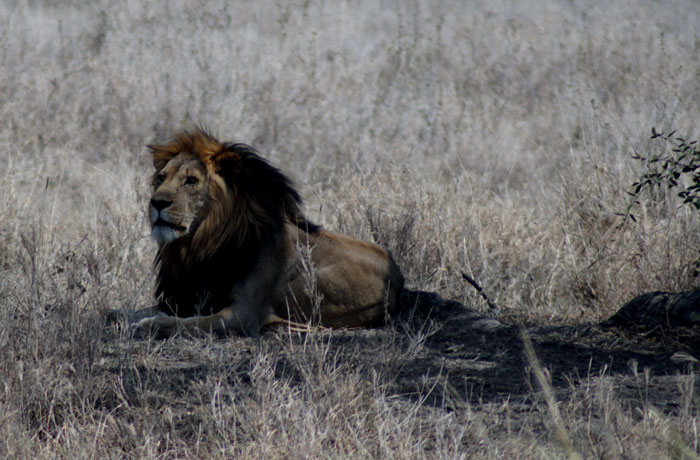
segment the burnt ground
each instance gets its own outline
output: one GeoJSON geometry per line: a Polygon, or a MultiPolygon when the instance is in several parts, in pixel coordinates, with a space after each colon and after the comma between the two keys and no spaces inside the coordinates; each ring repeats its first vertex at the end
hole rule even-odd
{"type": "MultiPolygon", "coordinates": [[[[524,351],[523,330],[527,331],[538,360],[548,371],[555,394],[562,400],[581,383],[603,376],[614,381],[615,396],[630,408],[650,404],[662,412],[673,414],[681,409],[681,376],[700,369],[700,326],[669,328],[614,324],[522,328],[487,319],[465,306],[429,293],[410,293],[414,307],[407,313],[393,320],[391,325],[371,330],[341,330],[316,332],[309,334],[270,332],[257,339],[204,337],[190,338],[177,337],[166,341],[107,338],[103,356],[98,366],[102,372],[119,376],[124,392],[119,398],[138,399],[148,392],[155,398],[187,398],[186,393],[193,383],[205,381],[211,376],[226,375],[230,383],[241,389],[254,384],[251,376],[257,354],[262,350],[275,356],[275,376],[293,383],[308,379],[308,363],[319,358],[312,350],[323,349],[321,360],[332,360],[336,369],[358,370],[368,379],[379,379],[393,398],[422,402],[426,405],[450,411],[468,405],[509,403],[526,411],[541,400],[540,388],[531,372],[531,362],[524,351]]],[[[700,384],[697,379],[693,395],[700,395],[700,384]]],[[[319,373],[325,369],[321,363],[319,373]]]]}
{"type": "MultiPolygon", "coordinates": [[[[678,376],[698,369],[700,354],[700,327],[686,328],[681,327],[663,328],[655,321],[645,321],[653,326],[648,328],[642,320],[630,325],[617,320],[618,315],[603,324],[551,327],[495,325],[458,302],[444,300],[433,294],[423,293],[431,298],[427,303],[433,306],[429,314],[424,311],[416,314],[417,319],[432,318],[440,328],[425,341],[425,353],[408,363],[397,380],[397,386],[408,395],[416,375],[440,373],[445,376],[443,384],[448,391],[431,393],[430,398],[437,406],[448,406],[459,400],[453,397],[446,400],[445,395],[462,395],[471,404],[508,401],[526,405],[540,388],[531,372],[531,363],[524,349],[524,334],[532,343],[537,359],[548,370],[551,384],[555,391],[564,395],[583,380],[604,375],[615,380],[617,396],[630,405],[641,404],[640,395],[644,394],[644,401],[666,412],[673,412],[679,407],[680,391],[678,376]]],[[[621,311],[627,315],[631,313],[628,303],[621,311]]],[[[658,310],[654,313],[646,309],[650,318],[658,316],[658,310]]],[[[696,383],[695,393],[700,394],[700,385],[696,383]]]]}

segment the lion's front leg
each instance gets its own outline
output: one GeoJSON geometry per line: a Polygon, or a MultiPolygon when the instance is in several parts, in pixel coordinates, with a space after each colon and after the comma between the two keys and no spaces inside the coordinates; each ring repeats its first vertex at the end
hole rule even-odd
{"type": "Polygon", "coordinates": [[[215,333],[221,335],[231,334],[255,337],[260,335],[262,324],[259,317],[249,308],[244,308],[240,305],[232,305],[212,315],[183,318],[172,316],[156,316],[142,319],[132,324],[130,329],[135,337],[144,337],[149,336],[157,338],[168,338],[179,331],[183,331],[191,334],[202,333],[215,333]]]}
{"type": "Polygon", "coordinates": [[[253,308],[247,307],[241,304],[236,303],[212,315],[183,318],[179,319],[177,326],[183,330],[192,333],[202,332],[209,333],[214,333],[220,335],[227,335],[231,334],[235,335],[256,337],[260,335],[262,325],[258,314],[253,308]]]}

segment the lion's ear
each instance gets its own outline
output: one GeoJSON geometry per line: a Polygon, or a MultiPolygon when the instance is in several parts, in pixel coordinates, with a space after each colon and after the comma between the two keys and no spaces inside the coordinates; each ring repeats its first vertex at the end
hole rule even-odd
{"type": "Polygon", "coordinates": [[[159,171],[164,168],[167,163],[167,160],[158,160],[154,158],[153,163],[156,170],[159,171]]]}
{"type": "Polygon", "coordinates": [[[229,178],[234,177],[240,173],[242,160],[238,153],[228,151],[224,151],[213,156],[211,160],[214,166],[215,171],[224,177],[229,178]]]}
{"type": "Polygon", "coordinates": [[[152,152],[153,163],[156,170],[159,171],[165,166],[172,156],[167,152],[160,146],[151,144],[146,146],[152,152]]]}

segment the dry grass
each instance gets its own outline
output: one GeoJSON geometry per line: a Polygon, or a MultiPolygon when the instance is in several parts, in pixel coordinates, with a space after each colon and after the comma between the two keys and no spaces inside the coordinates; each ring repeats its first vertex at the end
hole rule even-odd
{"type": "MultiPolygon", "coordinates": [[[[177,338],[162,342],[134,342],[102,327],[100,316],[108,309],[148,306],[152,291],[151,261],[155,251],[143,213],[150,165],[144,146],[189,123],[203,123],[223,138],[251,143],[297,180],[311,218],[330,228],[384,244],[393,250],[411,288],[431,290],[485,312],[489,307],[459,275],[463,270],[482,284],[504,320],[552,324],[596,322],[642,291],[694,288],[693,268],[700,246],[700,217],[669,195],[643,196],[636,223],[617,228],[628,199],[624,192],[641,173],[630,154],[657,148],[649,139],[651,128],[699,136],[700,9],[694,0],[609,2],[370,2],[206,2],[194,9],[182,2],[37,1],[0,3],[0,303],[0,458],[560,458],[566,455],[557,442],[545,401],[536,391],[528,410],[512,402],[474,404],[464,395],[445,393],[450,410],[392,391],[396,370],[421,351],[430,328],[398,324],[384,330],[224,340],[177,338]],[[359,345],[360,337],[374,342],[372,354],[359,345]]],[[[572,439],[571,451],[588,458],[698,458],[697,392],[692,371],[680,377],[682,399],[675,413],[663,412],[643,398],[644,376],[640,370],[640,403],[632,408],[618,401],[616,379],[605,374],[585,376],[560,397],[558,426],[572,439]]],[[[439,376],[416,376],[421,395],[440,390],[439,376]]]]}

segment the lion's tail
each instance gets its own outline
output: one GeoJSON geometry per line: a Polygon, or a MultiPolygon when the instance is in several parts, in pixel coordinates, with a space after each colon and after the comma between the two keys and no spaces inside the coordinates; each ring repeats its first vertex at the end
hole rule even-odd
{"type": "Polygon", "coordinates": [[[490,332],[508,326],[497,320],[484,315],[454,300],[448,300],[433,292],[405,290],[401,292],[399,303],[399,311],[411,312],[410,314],[419,317],[431,318],[449,322],[452,326],[474,331],[490,332]]]}

